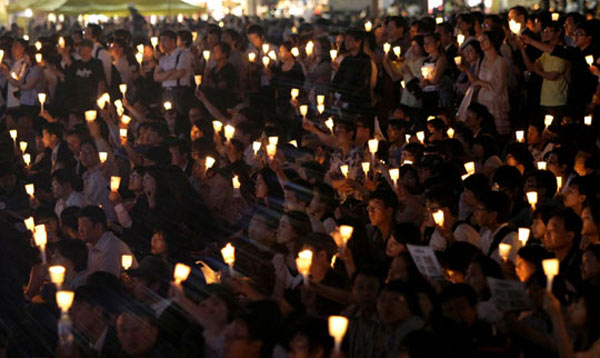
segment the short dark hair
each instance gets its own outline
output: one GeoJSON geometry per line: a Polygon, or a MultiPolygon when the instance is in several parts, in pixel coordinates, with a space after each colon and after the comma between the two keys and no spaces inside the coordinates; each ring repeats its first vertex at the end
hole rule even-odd
{"type": "Polygon", "coordinates": [[[179,30],[177,33],[177,35],[182,41],[184,43],[186,47],[189,47],[192,43],[193,40],[191,32],[188,30],[179,30]]]}
{"type": "Polygon", "coordinates": [[[189,155],[190,153],[190,146],[188,142],[184,140],[179,138],[175,138],[174,140],[169,141],[168,145],[170,149],[171,148],[177,148],[180,153],[185,155],[189,155]]]}
{"type": "Polygon", "coordinates": [[[309,218],[307,214],[301,211],[290,211],[284,214],[288,217],[289,223],[295,233],[300,237],[304,237],[312,232],[312,226],[309,218]]]}
{"type": "Polygon", "coordinates": [[[321,318],[311,317],[306,317],[293,326],[292,331],[292,337],[299,335],[304,336],[308,342],[308,351],[312,353],[316,352],[319,347],[323,349],[323,357],[328,357],[333,347],[333,339],[328,332],[327,322],[321,318]]]}
{"type": "Polygon", "coordinates": [[[88,23],[87,28],[91,30],[92,38],[96,40],[100,40],[101,39],[103,34],[103,30],[101,26],[97,24],[89,24],[88,23]]]}
{"type": "Polygon", "coordinates": [[[74,268],[76,272],[80,272],[86,270],[87,267],[88,251],[86,244],[82,240],[72,239],[59,240],[56,247],[57,252],[62,256],[68,259],[74,264],[74,268]]]}
{"type": "Polygon", "coordinates": [[[466,298],[469,304],[474,308],[477,304],[477,295],[473,288],[467,284],[461,283],[457,283],[445,287],[442,291],[439,297],[440,303],[443,303],[453,299],[462,298],[466,298]]]}
{"type": "Polygon", "coordinates": [[[493,212],[497,213],[497,223],[504,223],[508,221],[510,213],[510,200],[508,196],[503,192],[499,191],[491,191],[482,197],[481,202],[485,208],[489,212],[493,212]]]}
{"type": "Polygon", "coordinates": [[[422,315],[422,311],[420,307],[418,297],[416,294],[416,290],[414,286],[401,281],[396,280],[390,282],[383,286],[382,291],[389,291],[397,293],[404,295],[406,299],[407,304],[410,311],[413,315],[422,315]]]}
{"type": "Polygon", "coordinates": [[[176,41],[177,39],[177,35],[174,31],[170,30],[165,30],[160,32],[159,37],[166,37],[170,39],[171,40],[176,41]]]}
{"type": "Polygon", "coordinates": [[[311,187],[310,183],[303,179],[298,177],[291,180],[285,184],[285,190],[292,191],[295,195],[297,201],[306,203],[308,205],[312,200],[313,193],[311,187]]]}
{"type": "Polygon", "coordinates": [[[450,188],[442,187],[438,186],[426,192],[425,197],[428,200],[438,203],[441,207],[445,207],[449,209],[450,213],[454,216],[458,216],[458,210],[459,212],[458,204],[458,200],[450,188]]]}
{"type": "Polygon", "coordinates": [[[387,208],[392,208],[395,212],[398,206],[398,201],[397,196],[393,192],[385,190],[378,190],[372,193],[371,193],[367,201],[378,200],[382,201],[387,208]]]}
{"type": "Polygon", "coordinates": [[[61,184],[65,184],[67,183],[71,185],[71,187],[75,188],[77,187],[76,176],[70,169],[66,168],[61,168],[52,173],[51,180],[52,181],[54,180],[61,184]]]}
{"type": "Polygon", "coordinates": [[[45,130],[50,134],[55,135],[60,139],[62,138],[63,132],[63,128],[61,124],[59,123],[49,123],[44,126],[44,130],[45,130]]]}
{"type": "Polygon", "coordinates": [[[397,28],[401,28],[406,29],[407,27],[407,23],[405,19],[403,17],[399,16],[391,16],[387,18],[387,23],[394,23],[397,28]]]}
{"type": "Polygon", "coordinates": [[[509,9],[509,11],[514,11],[519,15],[520,15],[524,16],[525,20],[527,20],[529,15],[528,12],[525,7],[518,5],[509,9]]]}
{"type": "Polygon", "coordinates": [[[329,234],[313,232],[306,236],[303,240],[303,245],[313,248],[315,254],[322,251],[326,252],[328,259],[330,259],[338,250],[337,244],[334,240],[329,234]]]}
{"type": "Polygon", "coordinates": [[[248,35],[253,34],[255,34],[261,37],[264,37],[264,31],[263,27],[257,24],[253,24],[248,27],[247,32],[248,35]]]}
{"type": "Polygon", "coordinates": [[[86,47],[92,49],[94,47],[94,43],[90,40],[88,39],[84,39],[79,42],[79,47],[86,47]]]}
{"type": "Polygon", "coordinates": [[[78,218],[86,218],[90,220],[94,225],[101,224],[105,229],[107,226],[107,219],[106,214],[103,209],[97,206],[91,205],[84,207],[80,210],[78,218]]]}
{"type": "Polygon", "coordinates": [[[231,47],[228,43],[221,41],[222,42],[218,42],[215,46],[218,46],[225,55],[228,59],[231,53],[231,47]]]}
{"type": "Polygon", "coordinates": [[[554,211],[551,215],[549,219],[556,218],[562,221],[565,231],[569,232],[573,232],[575,235],[575,239],[578,239],[580,235],[582,227],[582,222],[581,218],[577,215],[573,209],[569,208],[564,208],[554,211]]]}

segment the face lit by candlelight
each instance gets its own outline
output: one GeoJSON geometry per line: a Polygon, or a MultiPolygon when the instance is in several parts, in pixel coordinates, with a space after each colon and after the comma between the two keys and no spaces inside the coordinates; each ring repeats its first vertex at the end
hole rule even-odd
{"type": "Polygon", "coordinates": [[[516,259],[515,268],[516,273],[518,277],[521,282],[527,282],[531,276],[535,273],[535,265],[527,260],[524,260],[521,256],[517,255],[516,259]]]}
{"type": "Polygon", "coordinates": [[[270,246],[275,243],[276,237],[276,229],[269,226],[265,218],[262,215],[256,214],[252,216],[248,229],[248,234],[249,238],[252,242],[256,242],[268,246],[270,246]]]}
{"type": "Polygon", "coordinates": [[[479,263],[473,262],[468,267],[466,273],[466,281],[476,292],[479,295],[483,294],[487,288],[487,283],[486,278],[481,267],[479,263]]]}
{"type": "Polygon", "coordinates": [[[152,236],[151,243],[151,251],[152,255],[156,255],[159,256],[166,255],[168,251],[168,245],[165,239],[164,234],[163,232],[157,232],[152,236]]]}
{"type": "Polygon", "coordinates": [[[593,218],[591,208],[588,206],[583,209],[582,214],[582,233],[581,231],[582,240],[580,246],[581,249],[584,250],[591,245],[597,244],[599,242],[600,238],[597,225],[593,218]]]}
{"type": "Polygon", "coordinates": [[[247,323],[242,318],[236,319],[227,327],[225,335],[225,356],[228,358],[235,358],[256,357],[260,356],[260,352],[262,345],[262,341],[256,338],[251,337],[247,323]]]}
{"type": "Polygon", "coordinates": [[[359,273],[354,280],[352,287],[352,295],[354,302],[360,305],[363,304],[372,304],[376,300],[379,290],[380,285],[378,277],[372,275],[363,273],[359,273]]]}
{"type": "Polygon", "coordinates": [[[555,216],[550,219],[548,223],[547,228],[543,240],[543,244],[546,249],[552,252],[569,247],[571,245],[574,238],[574,233],[566,231],[564,224],[563,219],[555,216]]]}
{"type": "Polygon", "coordinates": [[[582,277],[583,281],[587,281],[600,276],[600,260],[593,252],[588,250],[583,253],[582,260],[581,269],[582,277]]]}
{"type": "Polygon", "coordinates": [[[373,199],[375,200],[370,200],[367,209],[369,216],[370,221],[372,225],[376,227],[390,221],[393,216],[394,209],[386,207],[385,203],[379,199],[373,199]]]}
{"type": "Polygon", "coordinates": [[[116,325],[117,329],[117,334],[121,347],[128,355],[135,356],[137,355],[142,356],[150,352],[152,348],[155,344],[158,336],[158,328],[152,323],[148,317],[142,317],[129,313],[122,313],[117,319],[116,325]]]}
{"type": "Polygon", "coordinates": [[[391,237],[390,238],[387,242],[386,247],[386,256],[391,257],[395,257],[401,253],[402,252],[406,251],[406,249],[405,245],[398,242],[395,238],[391,237]]]}

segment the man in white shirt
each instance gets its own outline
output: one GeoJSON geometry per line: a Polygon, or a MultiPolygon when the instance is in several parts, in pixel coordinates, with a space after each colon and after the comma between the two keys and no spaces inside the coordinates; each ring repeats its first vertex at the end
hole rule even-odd
{"type": "Polygon", "coordinates": [[[186,55],[184,50],[177,47],[177,36],[175,32],[168,30],[160,34],[159,44],[161,51],[164,55],[160,58],[159,63],[155,70],[153,78],[156,82],[160,82],[163,90],[163,101],[171,101],[174,105],[176,111],[185,115],[187,114],[187,108],[183,105],[186,101],[181,97],[186,91],[190,89],[190,78],[189,73],[191,65],[189,62],[190,57],[186,55]]]}
{"type": "Polygon", "coordinates": [[[76,186],[76,177],[69,169],[63,168],[53,172],[51,180],[51,188],[53,195],[57,200],[55,206],[55,212],[59,219],[63,210],[68,207],[74,206],[79,208],[83,206],[84,202],[84,198],[82,194],[74,189],[76,186]]]}
{"type": "Polygon", "coordinates": [[[86,205],[99,205],[104,209],[109,220],[116,221],[116,215],[113,206],[108,199],[109,191],[109,182],[102,172],[98,151],[92,139],[88,139],[82,142],[80,152],[80,159],[82,164],[86,169],[83,175],[83,180],[84,184],[83,193],[86,205]]]}
{"type": "Polygon", "coordinates": [[[101,61],[103,65],[104,72],[105,74],[107,87],[110,87],[111,82],[111,78],[112,58],[109,52],[105,49],[103,47],[100,42],[103,34],[102,26],[95,24],[88,24],[88,25],[84,32],[84,38],[93,41],[94,44],[92,50],[92,57],[101,61]]]}
{"type": "Polygon", "coordinates": [[[510,227],[508,223],[510,208],[510,201],[508,197],[504,192],[492,191],[482,197],[475,210],[474,217],[475,222],[481,227],[480,233],[481,239],[481,249],[484,254],[501,263],[501,258],[499,254],[499,245],[502,243],[510,245],[510,251],[506,258],[514,263],[516,260],[516,254],[521,245],[518,239],[518,235],[514,228],[510,227]]]}
{"type": "MultiPolygon", "coordinates": [[[[87,270],[89,274],[99,271],[107,272],[119,277],[121,272],[121,258],[123,254],[132,255],[131,249],[111,232],[107,231],[107,222],[106,215],[100,207],[94,206],[87,206],[81,209],[78,219],[78,230],[80,238],[88,245],[88,261],[87,270]]],[[[137,262],[134,256],[132,267],[137,267],[137,262]]]]}
{"type": "MultiPolygon", "coordinates": [[[[10,69],[10,72],[5,74],[5,76],[10,76],[14,73],[19,79],[23,77],[27,66],[26,66],[24,54],[27,46],[27,42],[21,39],[19,39],[14,42],[12,46],[11,51],[13,62],[10,69]]],[[[20,106],[20,100],[14,94],[20,89],[12,84],[11,84],[9,80],[7,93],[6,104],[8,109],[15,108],[20,106]]]]}

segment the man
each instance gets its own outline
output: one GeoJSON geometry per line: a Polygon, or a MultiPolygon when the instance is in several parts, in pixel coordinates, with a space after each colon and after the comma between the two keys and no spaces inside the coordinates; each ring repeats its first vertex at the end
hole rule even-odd
{"type": "Polygon", "coordinates": [[[189,96],[190,82],[189,69],[191,65],[189,62],[189,56],[186,56],[184,50],[177,47],[177,36],[175,32],[167,30],[160,33],[159,44],[161,51],[164,55],[160,58],[159,63],[154,72],[154,81],[161,83],[162,89],[162,97],[163,101],[172,101],[174,108],[178,113],[186,114],[188,109],[186,104],[189,96]]]}
{"type": "Polygon", "coordinates": [[[187,177],[191,176],[192,172],[192,164],[190,161],[190,148],[188,142],[181,139],[176,139],[169,142],[169,151],[171,155],[171,164],[179,167],[185,173],[187,177]]]}
{"type": "Polygon", "coordinates": [[[53,172],[57,169],[56,165],[59,160],[62,161],[61,165],[68,164],[69,166],[74,163],[74,158],[67,145],[62,139],[63,135],[63,129],[61,123],[49,123],[44,126],[42,139],[44,146],[46,149],[45,158],[49,158],[50,164],[50,172],[53,172]]]}
{"type": "Polygon", "coordinates": [[[321,182],[313,185],[313,194],[312,199],[307,209],[307,213],[311,220],[312,227],[314,232],[318,232],[328,234],[335,231],[337,228],[333,213],[337,206],[337,202],[335,199],[335,193],[332,187],[325,183],[321,182]]]}
{"type": "Polygon", "coordinates": [[[93,45],[92,50],[92,54],[93,58],[101,61],[103,68],[105,76],[105,83],[110,86],[112,78],[111,76],[112,72],[112,59],[110,53],[104,48],[100,42],[102,38],[103,34],[103,30],[101,26],[96,24],[88,24],[88,25],[84,32],[84,39],[92,41],[93,45]]]}
{"type": "Polygon", "coordinates": [[[74,62],[69,58],[65,58],[68,65],[66,72],[66,83],[74,97],[70,102],[70,108],[82,112],[96,107],[96,101],[99,95],[105,91],[107,87],[104,70],[101,61],[92,57],[94,45],[90,40],[85,39],[79,44],[78,51],[81,59],[74,62]]]}
{"type": "Polygon", "coordinates": [[[579,248],[580,236],[582,229],[582,221],[572,209],[568,208],[554,212],[548,222],[543,240],[544,247],[558,258],[560,262],[559,276],[572,285],[576,291],[582,283],[580,267],[582,258],[582,254],[579,248]]]}
{"type": "Polygon", "coordinates": [[[87,139],[81,143],[80,157],[82,165],[86,168],[83,178],[84,185],[83,190],[86,205],[101,205],[104,210],[111,221],[117,218],[116,217],[113,206],[108,199],[108,196],[110,191],[108,182],[102,171],[99,155],[94,142],[92,139],[87,139]]]}
{"type": "Polygon", "coordinates": [[[582,177],[575,177],[570,183],[563,196],[563,202],[564,206],[573,210],[577,215],[581,216],[586,200],[595,198],[595,195],[597,191],[597,184],[598,177],[593,175],[590,175],[582,177]]]}
{"type": "Polygon", "coordinates": [[[481,239],[480,243],[480,247],[484,254],[501,263],[499,252],[499,244],[503,243],[511,245],[511,249],[507,259],[514,263],[516,258],[516,254],[521,245],[516,232],[508,223],[510,206],[510,202],[508,196],[502,192],[491,191],[485,194],[478,203],[475,209],[474,217],[475,223],[481,227],[480,234],[481,239]]]}
{"type": "Polygon", "coordinates": [[[118,356],[122,354],[116,332],[110,321],[112,311],[110,297],[104,289],[98,286],[86,285],[78,288],[75,292],[73,304],[69,312],[75,331],[80,334],[75,335],[75,343],[79,351],[80,357],[104,357],[108,358],[118,356]]]}
{"type": "Polygon", "coordinates": [[[131,269],[126,273],[132,278],[133,288],[133,293],[138,302],[148,306],[154,313],[159,325],[159,334],[160,338],[176,344],[183,334],[189,323],[184,314],[181,308],[170,299],[168,293],[173,274],[166,261],[157,256],[148,256],[142,260],[137,268],[131,269]]]}
{"type": "Polygon", "coordinates": [[[464,241],[480,248],[480,237],[476,230],[466,222],[458,220],[458,199],[453,197],[451,189],[445,187],[433,189],[426,193],[426,206],[430,215],[440,210],[443,212],[444,223],[441,227],[436,225],[433,231],[426,229],[426,234],[431,231],[431,237],[429,241],[429,246],[434,250],[439,251],[443,251],[449,246],[457,241],[464,241]]]}
{"type": "Polygon", "coordinates": [[[396,210],[398,205],[398,201],[396,195],[390,191],[376,191],[370,195],[367,209],[370,221],[370,225],[367,226],[367,230],[369,239],[368,242],[370,254],[368,255],[371,259],[373,264],[381,265],[386,261],[386,257],[385,253],[387,245],[392,236],[396,237],[395,228],[396,223],[394,219],[396,210]]]}
{"type": "Polygon", "coordinates": [[[82,165],[80,157],[81,145],[83,141],[86,136],[82,129],[72,129],[66,132],[66,142],[69,149],[73,155],[75,160],[74,171],[78,177],[82,177],[82,176],[86,168],[82,165]]]}
{"type": "Polygon", "coordinates": [[[0,163],[0,217],[11,217],[16,213],[22,213],[24,218],[29,211],[29,198],[24,188],[24,183],[18,181],[17,177],[17,173],[12,163],[9,162],[0,163]]]}
{"type": "Polygon", "coordinates": [[[231,50],[230,46],[224,42],[219,42],[214,47],[212,53],[212,58],[215,64],[213,67],[205,69],[205,80],[203,84],[203,88],[208,98],[219,110],[224,111],[235,106],[237,97],[236,91],[237,75],[234,66],[229,61],[231,50]]]}
{"type": "Polygon", "coordinates": [[[122,349],[129,357],[174,357],[178,355],[173,349],[171,343],[163,340],[159,340],[159,327],[158,322],[151,311],[144,306],[132,304],[126,308],[117,318],[116,323],[117,335],[122,349]]]}
{"type": "Polygon", "coordinates": [[[68,207],[82,207],[84,203],[84,198],[81,192],[75,190],[75,188],[79,187],[77,181],[79,181],[71,170],[66,168],[62,168],[52,173],[51,184],[52,194],[56,200],[55,209],[55,213],[59,218],[62,212],[62,211],[68,207]]]}
{"type": "MultiPolygon", "coordinates": [[[[111,232],[107,230],[107,222],[106,215],[102,209],[96,206],[86,206],[80,210],[78,221],[78,230],[80,239],[87,243],[89,251],[88,258],[88,273],[90,274],[99,271],[104,271],[112,274],[118,277],[121,271],[121,259],[122,255],[133,255],[128,246],[111,232]]],[[[134,256],[132,267],[137,267],[137,262],[134,256]]]]}

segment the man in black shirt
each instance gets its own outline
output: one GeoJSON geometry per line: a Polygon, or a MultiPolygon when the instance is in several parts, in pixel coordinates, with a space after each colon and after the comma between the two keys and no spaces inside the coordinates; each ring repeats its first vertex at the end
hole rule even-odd
{"type": "Polygon", "coordinates": [[[68,64],[66,71],[66,78],[67,86],[72,89],[73,97],[70,105],[72,110],[84,111],[95,107],[98,96],[106,90],[105,76],[103,67],[101,61],[92,57],[93,44],[90,40],[84,39],[79,43],[78,52],[82,59],[68,64]]]}

